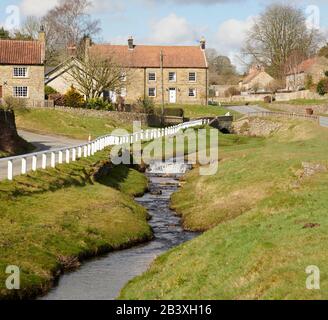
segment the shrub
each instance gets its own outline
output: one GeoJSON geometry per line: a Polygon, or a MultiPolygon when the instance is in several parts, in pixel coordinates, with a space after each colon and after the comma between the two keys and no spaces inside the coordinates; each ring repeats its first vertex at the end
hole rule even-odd
{"type": "Polygon", "coordinates": [[[184,110],[181,108],[165,108],[164,111],[164,115],[167,116],[183,117],[184,115],[184,110]]]}
{"type": "Polygon", "coordinates": [[[135,104],[133,106],[133,110],[134,112],[150,114],[154,114],[155,110],[155,107],[154,100],[150,98],[139,98],[135,104]]]}
{"type": "Polygon", "coordinates": [[[232,86],[233,87],[228,88],[225,92],[225,94],[224,92],[225,97],[230,97],[240,95],[241,93],[237,88],[232,86]]]}
{"type": "Polygon", "coordinates": [[[49,97],[49,95],[53,94],[57,94],[58,93],[55,89],[50,86],[46,85],[45,88],[45,96],[47,100],[49,97]]]}
{"type": "Polygon", "coordinates": [[[71,87],[64,96],[64,100],[65,106],[72,108],[82,108],[85,106],[85,102],[84,98],[76,89],[73,85],[71,87]]]}
{"type": "Polygon", "coordinates": [[[114,109],[112,104],[109,102],[101,98],[92,98],[94,99],[89,99],[86,103],[86,108],[91,109],[98,110],[102,110],[111,111],[114,109]]]}
{"type": "Polygon", "coordinates": [[[3,101],[0,107],[1,109],[14,111],[20,109],[25,109],[27,104],[26,100],[24,99],[17,98],[10,96],[6,96],[3,100],[3,101]]]}
{"type": "Polygon", "coordinates": [[[264,99],[265,104],[266,103],[270,103],[276,100],[274,99],[276,98],[269,96],[265,96],[264,99]]]}
{"type": "Polygon", "coordinates": [[[328,78],[326,78],[321,80],[320,80],[317,86],[317,90],[318,94],[323,96],[324,95],[328,93],[328,78]]]}
{"type": "Polygon", "coordinates": [[[56,94],[49,94],[48,99],[54,101],[54,105],[57,106],[65,106],[64,95],[63,95],[59,93],[54,93],[56,94]]]}
{"type": "Polygon", "coordinates": [[[325,73],[325,77],[328,77],[328,71],[325,71],[324,75],[325,73]]]}

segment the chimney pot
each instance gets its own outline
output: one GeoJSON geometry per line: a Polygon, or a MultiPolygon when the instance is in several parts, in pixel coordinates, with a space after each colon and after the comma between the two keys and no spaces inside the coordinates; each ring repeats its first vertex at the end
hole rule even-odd
{"type": "Polygon", "coordinates": [[[206,41],[204,37],[202,37],[202,39],[200,41],[200,45],[202,50],[205,50],[206,48],[206,41]]]}
{"type": "Polygon", "coordinates": [[[128,46],[129,50],[133,50],[134,48],[134,41],[132,36],[130,36],[128,40],[128,46]]]}

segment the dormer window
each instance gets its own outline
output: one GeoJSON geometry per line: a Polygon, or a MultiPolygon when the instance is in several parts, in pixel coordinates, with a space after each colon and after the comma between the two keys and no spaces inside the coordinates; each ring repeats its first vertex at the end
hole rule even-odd
{"type": "Polygon", "coordinates": [[[14,67],[13,72],[13,77],[16,78],[27,78],[28,76],[28,68],[26,67],[14,67]]]}

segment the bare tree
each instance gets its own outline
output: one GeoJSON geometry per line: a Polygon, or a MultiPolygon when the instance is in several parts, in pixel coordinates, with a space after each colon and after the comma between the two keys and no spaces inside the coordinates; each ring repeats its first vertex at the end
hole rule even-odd
{"type": "MultiPolygon", "coordinates": [[[[80,44],[85,36],[95,37],[101,30],[100,25],[100,21],[92,18],[89,13],[89,10],[92,4],[89,0],[61,0],[58,5],[48,12],[39,22],[44,26],[47,37],[46,53],[48,64],[56,64],[61,61],[66,57],[67,47],[74,45],[76,46],[80,44]]],[[[33,25],[33,21],[29,21],[29,26],[34,30],[33,25]]]]}
{"type": "Polygon", "coordinates": [[[274,4],[268,7],[254,22],[254,24],[249,33],[242,53],[254,59],[258,63],[264,65],[275,78],[282,79],[285,73],[285,64],[293,52],[297,51],[302,52],[303,56],[308,56],[316,52],[319,41],[319,36],[317,30],[307,28],[305,15],[302,10],[296,8],[290,5],[274,4]]]}
{"type": "Polygon", "coordinates": [[[84,94],[87,99],[95,98],[99,98],[103,93],[106,90],[113,92],[120,92],[128,83],[130,73],[129,69],[123,67],[116,63],[115,58],[104,57],[100,55],[93,55],[88,57],[88,59],[78,60],[68,71],[68,76],[73,78],[82,94],[84,94]]]}
{"type": "Polygon", "coordinates": [[[287,59],[285,63],[284,72],[285,75],[289,75],[290,77],[289,76],[288,86],[292,86],[292,90],[295,91],[297,90],[300,84],[298,80],[298,76],[301,72],[300,67],[301,64],[307,57],[303,51],[298,50],[294,50],[287,59]]]}

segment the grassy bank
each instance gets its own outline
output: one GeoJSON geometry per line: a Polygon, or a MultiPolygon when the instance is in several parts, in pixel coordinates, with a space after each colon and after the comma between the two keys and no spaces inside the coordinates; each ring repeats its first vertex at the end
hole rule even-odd
{"type": "Polygon", "coordinates": [[[81,160],[73,164],[63,165],[57,168],[17,177],[13,183],[7,182],[0,182],[0,298],[32,297],[47,291],[55,278],[63,271],[76,268],[81,260],[103,253],[132,245],[150,238],[152,233],[147,222],[148,216],[144,208],[139,205],[134,201],[132,196],[142,194],[147,188],[147,180],[144,175],[132,169],[122,166],[110,169],[110,174],[96,182],[91,178],[98,168],[105,163],[107,152],[99,152],[94,157],[81,160]],[[17,265],[21,271],[21,290],[15,291],[9,291],[5,289],[5,281],[7,277],[5,270],[8,265],[17,265]]]}
{"type": "Polygon", "coordinates": [[[290,122],[282,124],[279,130],[273,135],[267,138],[245,138],[241,141],[231,136],[231,141],[221,145],[221,160],[219,170],[215,176],[199,177],[197,169],[186,175],[186,185],[172,198],[172,206],[182,215],[185,227],[195,230],[208,230],[200,237],[168,252],[157,259],[146,273],[130,282],[121,293],[122,299],[328,299],[328,255],[326,250],[328,243],[326,232],[328,225],[327,211],[328,207],[327,171],[328,131],[308,122],[290,122]],[[307,290],[305,284],[308,276],[304,270],[311,265],[319,266],[321,273],[321,290],[307,290]]]}
{"type": "Polygon", "coordinates": [[[102,117],[98,117],[89,115],[81,115],[53,109],[29,109],[27,110],[18,110],[16,113],[16,122],[18,128],[41,133],[55,134],[83,140],[87,140],[90,133],[92,137],[96,137],[107,134],[116,128],[131,130],[132,126],[132,123],[128,123],[123,120],[122,121],[118,121],[106,116],[102,117]]]}
{"type": "Polygon", "coordinates": [[[234,112],[223,107],[216,106],[212,106],[208,105],[209,106],[201,105],[185,105],[175,104],[173,105],[166,105],[166,108],[182,108],[184,111],[184,116],[188,118],[199,118],[205,116],[211,117],[220,116],[224,115],[229,112],[236,116],[240,116],[240,114],[236,112],[234,112]]]}

